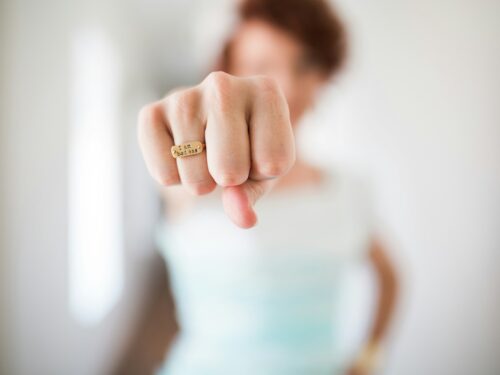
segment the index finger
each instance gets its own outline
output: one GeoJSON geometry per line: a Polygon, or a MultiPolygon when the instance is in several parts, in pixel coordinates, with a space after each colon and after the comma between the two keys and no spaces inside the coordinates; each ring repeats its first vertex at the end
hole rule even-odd
{"type": "Polygon", "coordinates": [[[146,106],[142,108],[139,114],[138,135],[139,143],[148,171],[155,180],[162,185],[169,186],[179,184],[180,180],[177,168],[176,160],[172,156],[170,151],[173,144],[172,137],[168,129],[163,103],[161,101],[146,106]]]}

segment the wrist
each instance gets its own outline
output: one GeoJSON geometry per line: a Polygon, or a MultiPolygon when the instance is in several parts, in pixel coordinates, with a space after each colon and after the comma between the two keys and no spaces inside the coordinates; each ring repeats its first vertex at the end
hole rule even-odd
{"type": "Polygon", "coordinates": [[[380,369],[381,364],[383,355],[383,350],[381,342],[377,340],[371,340],[366,343],[359,353],[354,363],[354,367],[362,373],[371,373],[376,371],[380,369]]]}

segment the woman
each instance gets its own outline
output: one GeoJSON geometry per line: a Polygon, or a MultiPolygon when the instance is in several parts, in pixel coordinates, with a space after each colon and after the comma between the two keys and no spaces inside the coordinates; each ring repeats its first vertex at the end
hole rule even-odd
{"type": "Polygon", "coordinates": [[[349,264],[367,256],[378,275],[379,297],[373,325],[365,346],[349,369],[351,374],[366,374],[374,370],[392,313],[396,292],[396,280],[393,268],[382,245],[376,240],[368,191],[363,184],[345,172],[325,170],[306,162],[299,153],[295,154],[292,127],[296,127],[322,88],[340,69],[345,58],[345,33],[337,16],[323,0],[244,0],[239,7],[240,20],[222,55],[219,69],[227,72],[213,74],[197,87],[180,90],[141,111],[139,138],[146,162],[153,177],[165,185],[166,220],[159,233],[159,241],[170,272],[180,330],[160,374],[339,374],[347,371],[338,351],[338,305],[342,274],[349,264]],[[169,154],[173,145],[195,140],[206,141],[206,154],[202,146],[191,154],[183,154],[192,144],[179,148],[173,159],[169,154]],[[222,198],[224,209],[236,226],[225,217],[220,202],[222,198]],[[274,161],[268,169],[262,160],[274,161]],[[260,216],[258,221],[253,206],[260,216]]]}

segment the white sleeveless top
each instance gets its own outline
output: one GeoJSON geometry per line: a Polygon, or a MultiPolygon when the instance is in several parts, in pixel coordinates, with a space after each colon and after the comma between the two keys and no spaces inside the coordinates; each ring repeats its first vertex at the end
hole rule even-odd
{"type": "Polygon", "coordinates": [[[159,244],[169,270],[181,331],[163,367],[157,373],[162,375],[253,374],[267,375],[316,374],[332,374],[338,371],[337,338],[338,327],[336,316],[340,279],[346,265],[364,255],[373,229],[370,196],[364,184],[346,174],[328,171],[322,184],[272,193],[261,199],[255,206],[259,221],[255,228],[241,229],[234,225],[223,211],[219,189],[209,195],[201,197],[192,212],[180,222],[162,224],[158,233],[159,244]]]}

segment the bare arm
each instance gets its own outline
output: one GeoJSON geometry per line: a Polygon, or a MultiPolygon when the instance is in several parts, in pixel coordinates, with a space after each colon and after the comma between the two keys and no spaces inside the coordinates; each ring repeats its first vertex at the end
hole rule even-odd
{"type": "Polygon", "coordinates": [[[373,239],[371,245],[369,253],[369,258],[376,274],[376,280],[378,287],[378,299],[373,323],[366,344],[351,370],[349,375],[364,375],[368,374],[374,370],[377,364],[381,345],[385,338],[393,316],[398,296],[399,286],[398,277],[394,266],[383,244],[377,239],[373,239]]]}
{"type": "Polygon", "coordinates": [[[369,254],[370,260],[376,272],[379,294],[378,303],[374,322],[369,340],[372,342],[380,342],[384,339],[392,317],[397,298],[398,290],[398,280],[395,268],[392,262],[382,244],[378,241],[374,239],[369,254]]]}

